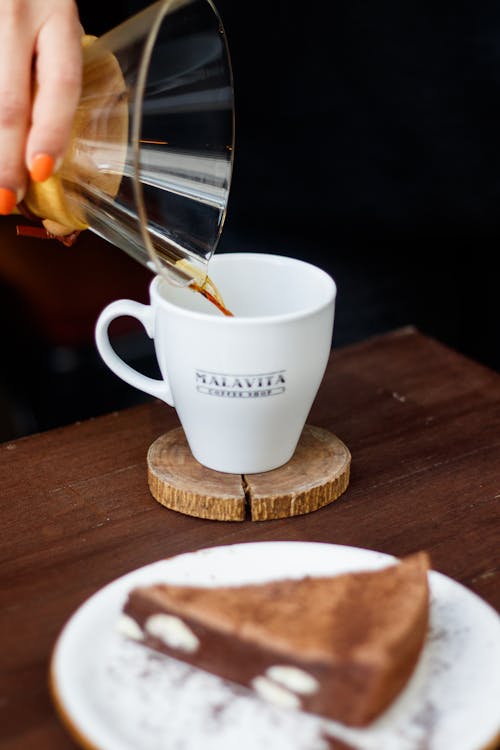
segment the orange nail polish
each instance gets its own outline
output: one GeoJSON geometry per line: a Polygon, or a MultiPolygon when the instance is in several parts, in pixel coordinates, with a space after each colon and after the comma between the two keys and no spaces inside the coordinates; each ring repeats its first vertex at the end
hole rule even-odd
{"type": "Polygon", "coordinates": [[[53,157],[47,154],[40,153],[33,158],[31,165],[30,172],[31,179],[36,182],[42,182],[48,179],[52,174],[54,170],[55,161],[53,157]]]}
{"type": "Polygon", "coordinates": [[[4,188],[0,188],[0,215],[9,215],[15,208],[17,199],[14,191],[10,189],[4,188]]]}

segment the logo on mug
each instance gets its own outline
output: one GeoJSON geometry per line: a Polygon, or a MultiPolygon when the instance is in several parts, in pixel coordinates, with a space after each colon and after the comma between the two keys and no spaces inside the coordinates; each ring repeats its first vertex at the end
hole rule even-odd
{"type": "Polygon", "coordinates": [[[203,394],[228,398],[241,398],[248,399],[265,397],[284,393],[286,385],[285,370],[254,374],[224,374],[197,369],[195,374],[197,391],[203,394]]]}

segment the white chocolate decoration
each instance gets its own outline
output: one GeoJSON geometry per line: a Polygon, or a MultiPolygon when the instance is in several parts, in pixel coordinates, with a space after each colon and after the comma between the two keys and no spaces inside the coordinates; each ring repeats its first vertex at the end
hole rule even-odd
{"type": "Polygon", "coordinates": [[[141,641],[144,637],[142,630],[136,621],[131,617],[125,614],[122,614],[119,619],[116,626],[117,631],[122,635],[133,640],[141,641]]]}
{"type": "Polygon", "coordinates": [[[315,677],[309,673],[297,667],[285,665],[276,665],[268,668],[266,672],[267,677],[273,681],[279,684],[295,693],[306,695],[313,694],[319,690],[319,683],[315,677]]]}
{"type": "Polygon", "coordinates": [[[293,693],[264,676],[258,676],[252,680],[252,687],[259,696],[270,703],[283,708],[300,708],[301,704],[300,699],[293,693]]]}
{"type": "Polygon", "coordinates": [[[195,652],[199,646],[199,640],[190,628],[178,617],[172,615],[162,614],[156,614],[149,617],[145,624],[145,629],[147,633],[161,640],[170,648],[191,653],[195,652]]]}

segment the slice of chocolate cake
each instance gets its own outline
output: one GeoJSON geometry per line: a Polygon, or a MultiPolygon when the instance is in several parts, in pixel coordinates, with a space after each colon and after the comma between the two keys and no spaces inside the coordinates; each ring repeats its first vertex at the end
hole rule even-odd
{"type": "Polygon", "coordinates": [[[334,719],[353,726],[364,726],[384,711],[399,693],[413,672],[423,646],[428,626],[429,598],[428,576],[429,558],[423,551],[381,570],[341,574],[330,577],[308,577],[297,580],[288,579],[262,584],[210,588],[163,584],[139,587],[130,592],[124,611],[129,634],[150,647],[256,691],[262,697],[283,706],[300,709],[334,719]]]}

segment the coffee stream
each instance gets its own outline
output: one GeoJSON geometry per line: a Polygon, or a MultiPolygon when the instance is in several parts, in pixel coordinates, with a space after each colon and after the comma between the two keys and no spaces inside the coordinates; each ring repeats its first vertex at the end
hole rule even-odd
{"type": "MultiPolygon", "coordinates": [[[[198,268],[192,263],[184,258],[175,260],[175,268],[184,275],[188,275],[192,279],[188,286],[194,291],[199,293],[203,296],[226,316],[233,317],[233,313],[227,308],[221,295],[217,287],[210,277],[205,272],[198,268]]],[[[172,258],[168,256],[163,248],[156,248],[157,254],[165,261],[170,264],[172,263],[172,258]]]]}
{"type": "MultiPolygon", "coordinates": [[[[211,293],[206,289],[202,286],[195,283],[190,285],[193,290],[201,294],[209,301],[214,305],[226,316],[232,317],[234,316],[232,312],[226,308],[219,294],[217,292],[217,296],[211,293]]],[[[215,288],[212,281],[210,282],[212,287],[215,288]]]]}

